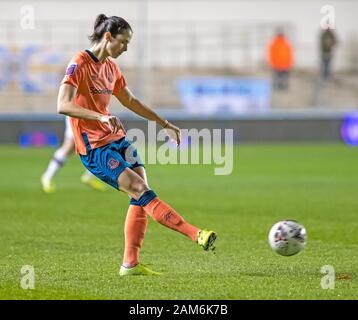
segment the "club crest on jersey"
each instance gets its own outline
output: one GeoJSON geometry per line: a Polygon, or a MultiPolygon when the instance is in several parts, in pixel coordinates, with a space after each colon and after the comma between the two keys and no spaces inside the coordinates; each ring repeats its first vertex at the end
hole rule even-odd
{"type": "Polygon", "coordinates": [[[73,63],[69,65],[66,70],[66,75],[73,75],[77,67],[77,63],[73,63]]]}
{"type": "Polygon", "coordinates": [[[111,170],[112,170],[116,169],[119,165],[119,161],[113,158],[110,158],[109,162],[108,160],[108,165],[111,170]]]}
{"type": "Polygon", "coordinates": [[[107,78],[109,82],[113,82],[113,75],[111,74],[110,73],[107,77],[107,78]]]}

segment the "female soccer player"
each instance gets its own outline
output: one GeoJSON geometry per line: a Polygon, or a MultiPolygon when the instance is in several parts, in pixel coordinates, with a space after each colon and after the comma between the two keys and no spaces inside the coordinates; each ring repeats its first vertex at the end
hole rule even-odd
{"type": "Polygon", "coordinates": [[[59,90],[58,103],[58,113],[70,116],[76,148],[85,167],[96,176],[118,190],[125,192],[131,197],[124,228],[125,238],[125,245],[123,261],[119,271],[120,276],[135,275],[159,275],[139,262],[139,252],[143,242],[147,224],[147,215],[151,216],[154,220],[165,226],[183,234],[207,250],[213,250],[216,233],[212,231],[202,230],[188,223],[171,207],[157,196],[148,186],[145,169],[135,149],[125,138],[125,131],[119,119],[111,115],[108,108],[112,94],[126,107],[137,114],[149,120],[155,121],[165,129],[170,137],[174,137],[178,145],[180,144],[180,129],[162,118],[149,107],[137,99],[129,89],[119,67],[111,58],[116,58],[126,51],[132,37],[132,30],[130,25],[122,18],[115,16],[107,17],[101,13],[95,21],[93,34],[89,37],[92,43],[91,49],[79,52],[72,60],[67,68],[66,73],[59,90]],[[135,161],[127,161],[128,149],[135,158],[135,161]]]}
{"type": "MultiPolygon", "coordinates": [[[[66,117],[66,124],[63,143],[60,148],[57,149],[53,155],[52,159],[50,161],[46,170],[41,177],[41,181],[42,187],[44,192],[48,193],[52,193],[56,191],[56,185],[53,181],[55,174],[62,168],[66,161],[75,151],[75,147],[73,135],[70,123],[69,117],[66,117]]],[[[87,170],[81,175],[81,181],[96,190],[104,191],[107,189],[105,185],[94,176],[91,172],[87,170]]]]}

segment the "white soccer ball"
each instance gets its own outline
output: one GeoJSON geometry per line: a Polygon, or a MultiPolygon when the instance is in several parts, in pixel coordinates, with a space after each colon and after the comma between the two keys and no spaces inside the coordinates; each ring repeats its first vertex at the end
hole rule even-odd
{"type": "Polygon", "coordinates": [[[304,247],[307,241],[307,236],[306,232],[305,227],[296,221],[292,220],[284,220],[278,222],[272,226],[268,236],[269,243],[272,249],[279,254],[285,256],[289,256],[294,255],[301,251],[304,247]]]}

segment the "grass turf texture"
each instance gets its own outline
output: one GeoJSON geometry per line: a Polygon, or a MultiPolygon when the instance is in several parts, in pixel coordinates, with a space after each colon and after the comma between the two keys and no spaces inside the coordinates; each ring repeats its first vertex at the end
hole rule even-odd
{"type": "Polygon", "coordinates": [[[358,168],[357,163],[358,149],[337,145],[300,144],[292,145],[242,145],[235,148],[233,174],[228,176],[214,176],[212,165],[149,165],[147,169],[150,185],[163,199],[173,206],[190,222],[201,227],[216,229],[219,235],[216,253],[204,252],[188,239],[150,220],[141,258],[143,263],[152,263],[152,269],[165,273],[159,277],[140,277],[120,278],[117,273],[123,250],[123,225],[129,197],[113,190],[103,193],[90,190],[78,180],[84,168],[77,157],[72,158],[55,179],[59,190],[54,194],[44,194],[40,187],[39,178],[53,152],[49,149],[19,149],[13,146],[0,147],[1,176],[0,181],[0,242],[0,299],[358,299],[358,216],[358,168]],[[267,234],[274,222],[286,218],[296,219],[305,225],[308,233],[308,243],[306,249],[295,257],[282,257],[271,251],[267,242],[267,234]],[[324,265],[333,265],[336,273],[335,290],[322,290],[320,269],[324,265]],[[35,269],[35,290],[23,290],[20,286],[22,265],[32,265],[35,269]]]}

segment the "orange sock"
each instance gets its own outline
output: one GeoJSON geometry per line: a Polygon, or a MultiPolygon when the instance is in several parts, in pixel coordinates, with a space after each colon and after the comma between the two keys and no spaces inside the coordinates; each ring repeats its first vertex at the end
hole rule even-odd
{"type": "Polygon", "coordinates": [[[127,214],[124,228],[125,240],[125,247],[123,261],[123,265],[126,267],[131,267],[136,265],[139,261],[139,252],[143,242],[148,222],[146,213],[141,206],[135,205],[130,205],[127,214]]]}
{"type": "Polygon", "coordinates": [[[171,207],[163,201],[156,197],[153,199],[143,207],[146,213],[151,216],[154,220],[167,227],[183,234],[187,236],[193,240],[193,241],[197,241],[197,236],[199,229],[196,227],[188,223],[171,207]]]}

